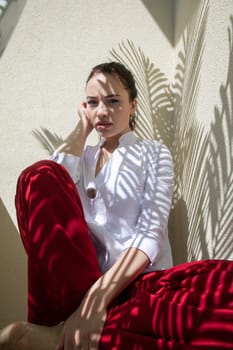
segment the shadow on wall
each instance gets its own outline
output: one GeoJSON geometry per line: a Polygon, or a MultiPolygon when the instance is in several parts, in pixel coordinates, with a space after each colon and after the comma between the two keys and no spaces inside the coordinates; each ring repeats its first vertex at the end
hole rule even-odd
{"type": "Polygon", "coordinates": [[[173,46],[174,38],[174,0],[158,0],[154,1],[148,0],[142,0],[142,2],[145,7],[148,11],[154,20],[159,26],[162,31],[171,44],[173,46]]]}
{"type": "Polygon", "coordinates": [[[210,239],[212,243],[211,250],[213,257],[218,258],[224,257],[233,259],[232,251],[233,243],[233,221],[232,214],[233,192],[233,103],[233,15],[230,18],[230,25],[228,28],[229,56],[228,71],[225,84],[221,85],[219,90],[221,102],[221,106],[214,106],[214,120],[211,126],[210,133],[208,139],[208,157],[206,160],[206,168],[205,189],[203,193],[202,203],[205,199],[204,193],[206,189],[206,197],[209,199],[207,204],[210,209],[208,213],[208,220],[211,224],[212,232],[210,239]]]}
{"type": "Polygon", "coordinates": [[[173,98],[173,94],[165,74],[158,68],[155,65],[143,52],[140,48],[136,48],[132,42],[128,41],[126,43],[122,42],[117,49],[112,49],[110,53],[111,55],[111,59],[121,62],[133,72],[137,87],[139,100],[137,114],[138,114],[138,118],[135,131],[139,137],[153,139],[160,141],[167,145],[170,149],[172,144],[173,126],[174,123],[173,118],[174,113],[173,98]]]}
{"type": "Polygon", "coordinates": [[[200,5],[200,0],[191,1],[183,0],[155,0],[157,1],[149,0],[142,0],[143,5],[147,8],[148,11],[155,21],[160,27],[162,31],[171,44],[171,45],[175,46],[183,34],[185,29],[193,14],[200,5]],[[179,6],[182,6],[182,17],[178,18],[176,17],[176,13],[179,13],[179,6]]]}
{"type": "Polygon", "coordinates": [[[0,58],[3,53],[12,34],[18,21],[26,2],[26,0],[1,0],[0,3],[0,58]]]}
{"type": "MultiPolygon", "coordinates": [[[[188,24],[186,32],[183,38],[183,48],[178,55],[174,84],[170,85],[165,75],[143,52],[140,48],[136,48],[131,41],[122,42],[110,51],[110,60],[114,59],[126,65],[134,74],[138,89],[139,96],[138,119],[136,132],[140,137],[156,139],[167,145],[173,154],[175,173],[175,185],[173,205],[169,222],[169,229],[175,264],[193,260],[212,258],[232,259],[232,235],[233,223],[232,218],[233,182],[233,133],[233,117],[232,113],[233,99],[233,78],[232,74],[233,66],[232,52],[233,48],[233,23],[228,29],[229,37],[229,64],[226,84],[220,87],[221,107],[215,106],[213,122],[208,133],[196,119],[196,109],[199,87],[199,83],[209,5],[209,1],[202,1],[199,5],[188,24]]],[[[32,132],[50,154],[55,149],[61,138],[47,129],[43,128],[32,132]]]]}
{"type": "MultiPolygon", "coordinates": [[[[175,179],[175,185],[173,203],[169,225],[171,234],[170,238],[174,254],[174,262],[177,264],[189,260],[189,251],[188,240],[193,239],[194,224],[199,226],[198,220],[204,213],[200,211],[199,199],[203,190],[202,185],[204,172],[207,171],[203,167],[203,161],[207,154],[207,136],[203,129],[198,123],[196,119],[196,110],[202,59],[204,48],[205,31],[206,27],[209,5],[207,0],[195,12],[192,19],[188,24],[186,32],[183,36],[183,49],[178,53],[178,57],[173,88],[174,98],[174,136],[172,148],[172,152],[174,161],[175,179]]],[[[200,250],[196,250],[193,260],[200,258],[200,250]]],[[[201,255],[205,255],[204,249],[206,248],[203,244],[201,255]]]]}
{"type": "MultiPolygon", "coordinates": [[[[15,319],[26,319],[25,309],[27,309],[26,304],[26,257],[19,236],[17,229],[11,219],[1,199],[0,200],[0,218],[1,228],[0,251],[0,279],[1,283],[0,294],[0,328],[15,319]]],[[[4,51],[18,21],[27,0],[0,0],[0,59],[4,51]]]]}
{"type": "Polygon", "coordinates": [[[174,207],[172,211],[170,226],[173,231],[172,243],[175,253],[175,263],[190,260],[218,258],[232,259],[232,246],[233,242],[232,233],[233,228],[232,211],[233,187],[233,132],[233,37],[233,18],[229,18],[231,24],[228,29],[229,49],[229,57],[228,72],[226,83],[220,87],[221,106],[214,106],[214,117],[208,134],[199,126],[193,117],[196,103],[195,93],[198,89],[199,60],[189,57],[193,46],[193,58],[197,57],[195,52],[200,52],[200,57],[207,12],[207,7],[202,10],[201,22],[194,32],[196,39],[195,43],[187,37],[184,56],[180,55],[180,62],[177,67],[178,76],[175,87],[178,92],[176,96],[175,121],[176,127],[173,149],[174,153],[176,176],[176,186],[174,200],[174,207]],[[186,247],[182,244],[186,241],[186,247]]]}
{"type": "Polygon", "coordinates": [[[32,133],[36,139],[40,142],[43,148],[47,151],[50,156],[60,144],[64,141],[62,137],[50,131],[47,128],[43,127],[42,126],[40,130],[36,129],[33,130],[32,133]]]}
{"type": "Polygon", "coordinates": [[[1,327],[17,319],[26,319],[26,312],[27,308],[26,303],[26,290],[27,286],[26,267],[26,256],[17,230],[0,198],[0,211],[1,233],[0,258],[0,279],[1,283],[0,296],[0,327],[1,327]]]}

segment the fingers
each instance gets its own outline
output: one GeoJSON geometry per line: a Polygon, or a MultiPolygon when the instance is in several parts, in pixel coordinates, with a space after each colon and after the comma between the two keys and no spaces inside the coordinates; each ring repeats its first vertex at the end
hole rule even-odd
{"type": "Polygon", "coordinates": [[[80,118],[80,119],[87,118],[88,118],[86,110],[86,106],[85,108],[83,104],[78,108],[78,114],[80,118]]]}
{"type": "Polygon", "coordinates": [[[98,350],[99,341],[101,336],[99,333],[88,335],[82,335],[81,340],[80,337],[80,333],[78,332],[76,332],[73,345],[67,344],[65,345],[64,350],[98,350]]]}
{"type": "Polygon", "coordinates": [[[64,350],[64,338],[65,340],[64,332],[62,332],[62,333],[54,350],[64,350]]]}
{"type": "Polygon", "coordinates": [[[79,117],[82,121],[83,123],[87,122],[86,123],[90,124],[90,122],[87,111],[87,107],[86,102],[83,102],[79,108],[78,109],[78,115],[79,117]]]}
{"type": "Polygon", "coordinates": [[[73,344],[68,341],[64,343],[60,342],[55,349],[56,350],[98,350],[98,346],[100,338],[100,335],[94,334],[89,337],[91,338],[86,337],[85,339],[83,336],[81,343],[79,341],[77,344],[76,340],[73,344]]]}
{"type": "Polygon", "coordinates": [[[90,337],[89,346],[88,350],[98,350],[99,343],[101,336],[101,334],[97,333],[96,334],[92,334],[90,337]]]}
{"type": "Polygon", "coordinates": [[[71,335],[67,335],[64,339],[63,346],[61,349],[62,350],[88,350],[88,342],[86,346],[86,342],[84,338],[83,340],[83,344],[80,343],[80,336],[79,331],[75,331],[73,338],[71,335]]]}

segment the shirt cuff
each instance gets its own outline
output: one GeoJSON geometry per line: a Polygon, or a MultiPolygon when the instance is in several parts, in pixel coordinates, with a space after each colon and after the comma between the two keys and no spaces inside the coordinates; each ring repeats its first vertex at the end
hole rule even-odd
{"type": "Polygon", "coordinates": [[[75,184],[76,183],[77,183],[79,179],[79,171],[78,171],[80,160],[80,158],[81,157],[70,154],[62,152],[55,151],[51,157],[51,161],[52,160],[61,165],[65,167],[65,168],[68,172],[75,184]]]}
{"type": "Polygon", "coordinates": [[[142,251],[147,255],[149,259],[151,264],[155,263],[159,256],[161,251],[161,246],[162,242],[160,240],[160,242],[156,240],[154,234],[147,233],[146,235],[142,233],[143,234],[138,234],[136,238],[134,240],[130,245],[130,247],[136,248],[142,251]]]}

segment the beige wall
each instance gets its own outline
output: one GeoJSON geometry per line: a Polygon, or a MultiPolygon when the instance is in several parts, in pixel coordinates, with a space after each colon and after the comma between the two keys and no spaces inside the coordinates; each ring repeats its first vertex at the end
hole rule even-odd
{"type": "MultiPolygon", "coordinates": [[[[63,137],[75,125],[77,104],[83,98],[85,79],[89,70],[93,65],[111,58],[110,50],[114,49],[119,57],[128,59],[129,65],[134,65],[121,49],[124,45],[132,54],[132,49],[127,40],[134,44],[136,55],[140,56],[138,46],[164,77],[165,86],[159,85],[160,95],[156,95],[157,100],[163,96],[167,103],[157,102],[162,118],[143,116],[142,128],[148,123],[145,134],[160,138],[171,147],[174,157],[176,176],[176,187],[170,225],[170,234],[176,263],[188,260],[209,257],[233,258],[231,246],[232,216],[232,161],[233,137],[232,92],[226,83],[230,73],[232,82],[232,55],[229,62],[229,45],[228,30],[233,35],[230,17],[233,13],[233,0],[200,1],[196,0],[157,1],[123,0],[117,1],[97,0],[93,7],[93,0],[70,0],[66,4],[61,0],[29,0],[26,4],[19,22],[0,61],[0,77],[1,169],[0,196],[2,201],[0,209],[1,226],[0,249],[1,266],[0,273],[0,326],[12,320],[26,317],[25,303],[26,297],[26,259],[17,235],[14,205],[14,195],[17,176],[22,169],[34,161],[49,156],[32,132],[42,126],[63,137]],[[168,95],[162,90],[169,82],[175,94],[175,111],[168,95]],[[12,304],[13,297],[15,289],[17,293],[17,302],[12,304]]],[[[97,138],[93,136],[88,142],[94,143],[97,138]]]]}
{"type": "MultiPolygon", "coordinates": [[[[233,227],[232,207],[233,177],[233,81],[233,0],[225,0],[221,1],[211,0],[209,1],[200,1],[200,6],[196,8],[183,36],[175,48],[174,82],[176,94],[175,113],[174,112],[175,124],[173,151],[176,174],[176,187],[174,197],[174,207],[172,212],[171,229],[171,237],[176,263],[188,260],[211,258],[218,258],[233,259],[233,241],[232,237],[233,227]]],[[[183,14],[185,0],[178,0],[176,8],[176,22],[178,27],[183,14]]]]}
{"type": "Polygon", "coordinates": [[[8,323],[13,320],[26,319],[26,290],[27,286],[26,273],[26,257],[16,228],[10,217],[0,198],[0,221],[1,227],[0,250],[0,279],[1,283],[0,294],[0,327],[3,325],[8,323]]]}

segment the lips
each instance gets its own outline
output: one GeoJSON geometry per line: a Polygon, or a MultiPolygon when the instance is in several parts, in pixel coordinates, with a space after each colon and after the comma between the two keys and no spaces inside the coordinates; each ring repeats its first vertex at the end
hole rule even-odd
{"type": "Polygon", "coordinates": [[[107,128],[111,126],[113,124],[109,122],[99,122],[97,123],[96,124],[96,128],[107,128]]]}

